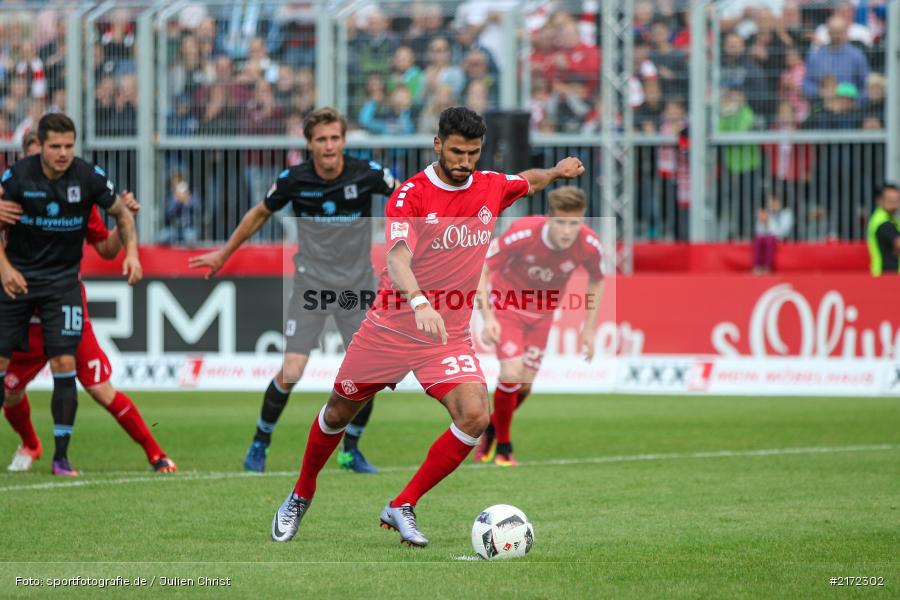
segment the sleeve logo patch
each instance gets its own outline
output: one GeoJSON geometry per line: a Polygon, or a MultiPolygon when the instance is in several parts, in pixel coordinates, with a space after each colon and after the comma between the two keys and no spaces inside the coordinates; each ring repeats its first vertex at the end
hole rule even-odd
{"type": "Polygon", "coordinates": [[[408,238],[409,230],[409,223],[395,222],[391,224],[390,239],[393,240],[401,238],[408,238]]]}

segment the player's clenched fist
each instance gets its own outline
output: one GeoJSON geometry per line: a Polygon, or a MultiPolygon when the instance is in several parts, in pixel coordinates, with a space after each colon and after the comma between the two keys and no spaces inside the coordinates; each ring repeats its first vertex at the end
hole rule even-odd
{"type": "Polygon", "coordinates": [[[555,168],[560,178],[571,179],[575,178],[583,174],[585,170],[584,166],[581,160],[575,157],[567,157],[558,162],[555,168]]]}
{"type": "Polygon", "coordinates": [[[435,340],[440,340],[442,344],[446,344],[448,339],[443,319],[439,313],[429,304],[425,303],[416,307],[414,310],[417,329],[423,332],[428,337],[435,340]]]}
{"type": "Polygon", "coordinates": [[[209,279],[215,275],[223,267],[225,260],[221,251],[213,251],[201,255],[189,258],[189,265],[191,268],[210,269],[205,275],[205,279],[209,279]]]}

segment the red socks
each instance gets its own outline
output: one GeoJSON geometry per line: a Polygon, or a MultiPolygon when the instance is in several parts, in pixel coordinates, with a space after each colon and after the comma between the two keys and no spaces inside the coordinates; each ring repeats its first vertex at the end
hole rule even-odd
{"type": "Polygon", "coordinates": [[[316,489],[316,478],[340,442],[345,429],[335,430],[328,427],[324,420],[325,405],[318,416],[312,424],[303,458],[300,474],[294,488],[294,492],[301,497],[308,500],[312,499],[316,489]]]}
{"type": "Polygon", "coordinates": [[[149,461],[153,461],[164,454],[147,427],[140,413],[129,397],[118,390],[110,405],[105,407],[133,440],[143,448],[149,461]]]}
{"type": "Polygon", "coordinates": [[[479,438],[474,438],[459,430],[455,425],[451,425],[450,429],[445,432],[434,442],[429,451],[424,462],[403,491],[389,504],[393,507],[398,507],[404,504],[416,505],[420,498],[459,466],[465,459],[474,446],[479,442],[479,438]]]}
{"type": "Polygon", "coordinates": [[[33,426],[30,416],[31,412],[27,394],[25,394],[20,403],[14,406],[4,404],[3,409],[4,414],[13,429],[20,436],[23,446],[32,450],[37,449],[40,443],[33,426]]]}
{"type": "Polygon", "coordinates": [[[511,443],[511,423],[513,414],[519,403],[519,391],[522,387],[521,384],[514,384],[499,382],[494,394],[494,412],[491,419],[494,426],[497,443],[511,443]]]}

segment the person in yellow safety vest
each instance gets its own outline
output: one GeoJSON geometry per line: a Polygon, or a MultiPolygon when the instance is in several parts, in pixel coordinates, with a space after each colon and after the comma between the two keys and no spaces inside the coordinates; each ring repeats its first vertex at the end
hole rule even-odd
{"type": "Polygon", "coordinates": [[[877,205],[871,216],[867,230],[867,240],[870,257],[870,268],[872,276],[880,276],[884,274],[900,274],[900,220],[897,215],[900,204],[900,187],[892,184],[886,184],[880,189],[876,198],[877,205]]]}

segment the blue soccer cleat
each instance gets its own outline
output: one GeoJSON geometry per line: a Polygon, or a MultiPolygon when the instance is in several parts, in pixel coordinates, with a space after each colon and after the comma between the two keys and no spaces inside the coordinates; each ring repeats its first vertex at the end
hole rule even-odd
{"type": "Polygon", "coordinates": [[[243,465],[247,471],[256,472],[264,472],[268,450],[268,445],[258,440],[254,440],[249,449],[246,455],[243,465]]]}
{"type": "Polygon", "coordinates": [[[339,451],[338,456],[338,462],[343,469],[349,470],[357,473],[370,474],[374,474],[378,472],[377,468],[370,464],[358,448],[354,448],[348,451],[339,451]]]}

